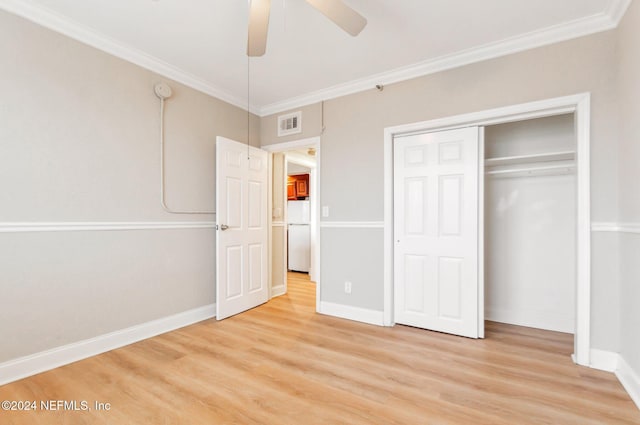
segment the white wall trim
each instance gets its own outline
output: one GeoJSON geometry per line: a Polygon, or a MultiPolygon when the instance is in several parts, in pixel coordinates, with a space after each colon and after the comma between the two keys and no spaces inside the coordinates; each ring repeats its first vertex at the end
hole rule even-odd
{"type": "Polygon", "coordinates": [[[638,408],[640,409],[640,377],[629,365],[622,356],[619,356],[617,369],[615,373],[617,377],[638,408]]]}
{"type": "Polygon", "coordinates": [[[281,152],[283,153],[290,150],[295,150],[300,148],[313,147],[320,144],[320,137],[316,136],[308,138],[292,141],[279,143],[266,145],[262,145],[260,148],[269,152],[281,152]]]}
{"type": "Polygon", "coordinates": [[[170,221],[166,222],[154,221],[148,222],[0,222],[0,233],[39,232],[84,231],[108,231],[131,230],[150,230],[173,229],[211,229],[215,228],[215,222],[180,222],[170,221]]]}
{"type": "Polygon", "coordinates": [[[8,383],[71,363],[140,341],[164,333],[177,329],[214,317],[216,313],[216,308],[215,304],[208,305],[130,327],[81,341],[5,362],[0,364],[0,386],[8,383]]]}
{"type": "MultiPolygon", "coordinates": [[[[268,153],[267,158],[268,186],[267,184],[267,213],[268,235],[268,247],[267,255],[268,259],[267,263],[268,273],[269,299],[273,298],[273,289],[274,285],[273,274],[273,238],[274,228],[279,226],[274,226],[273,215],[274,210],[273,205],[273,155],[268,153]]],[[[218,255],[216,247],[216,257],[218,255]]],[[[217,265],[217,258],[216,263],[217,265]]]]}
{"type": "Polygon", "coordinates": [[[387,85],[495,58],[580,37],[616,28],[631,2],[630,0],[614,0],[610,8],[600,13],[580,19],[557,25],[454,53],[352,81],[282,101],[260,107],[258,114],[264,116],[347,95],[368,90],[373,90],[377,84],[387,85]]]}
{"type": "Polygon", "coordinates": [[[273,222],[271,223],[272,227],[285,227],[286,223],[282,222],[273,222]]]}
{"type": "Polygon", "coordinates": [[[243,109],[249,109],[260,116],[265,116],[330,99],[372,89],[378,84],[390,84],[426,75],[563,41],[616,28],[632,0],[614,0],[609,8],[601,13],[469,49],[392,70],[306,94],[283,101],[261,106],[247,105],[245,99],[214,85],[205,79],[188,72],[137,49],[122,43],[78,22],[39,5],[29,4],[20,0],[0,0],[0,8],[67,36],[181,83],[243,109]]]}
{"type": "Polygon", "coordinates": [[[631,3],[631,0],[617,0],[611,2],[610,6],[606,12],[605,10],[605,14],[611,19],[611,22],[616,28],[624,16],[627,10],[631,3]]]}
{"type": "Polygon", "coordinates": [[[415,123],[385,128],[384,133],[384,212],[385,216],[384,253],[384,323],[389,326],[394,323],[393,302],[393,257],[394,253],[393,226],[393,144],[394,138],[419,132],[431,132],[471,126],[483,126],[568,113],[575,113],[577,149],[576,157],[577,173],[577,222],[576,261],[577,267],[575,351],[576,363],[587,366],[590,364],[591,292],[591,233],[590,207],[590,93],[583,93],[575,95],[537,101],[415,123]]]}
{"type": "Polygon", "coordinates": [[[383,312],[381,311],[365,309],[346,305],[327,302],[321,302],[320,305],[319,313],[327,315],[374,325],[383,326],[383,312]]]}
{"type": "MultiPolygon", "coordinates": [[[[78,22],[39,5],[30,4],[21,0],[0,0],[0,8],[76,40],[178,82],[201,92],[205,93],[230,104],[246,110],[247,106],[246,98],[232,94],[225,90],[215,86],[201,77],[197,76],[142,51],[122,43],[78,22]]],[[[257,108],[251,107],[251,112],[257,112],[257,108]]]]}
{"type": "Polygon", "coordinates": [[[631,233],[640,234],[640,223],[636,222],[621,223],[615,222],[593,222],[591,228],[593,232],[612,232],[631,233]]]}
{"type": "Polygon", "coordinates": [[[590,367],[592,368],[609,372],[614,372],[618,367],[619,357],[618,353],[603,350],[595,349],[590,349],[590,367]]]}
{"type": "Polygon", "coordinates": [[[282,295],[286,294],[287,290],[287,287],[284,285],[278,285],[280,286],[276,286],[272,287],[271,292],[271,298],[277,297],[282,295]]]}
{"type": "Polygon", "coordinates": [[[384,221],[323,221],[319,224],[321,228],[384,228],[384,221]]]}
{"type": "MultiPolygon", "coordinates": [[[[591,221],[591,172],[590,147],[591,109],[590,94],[573,97],[570,106],[575,108],[576,165],[577,189],[576,206],[577,210],[576,233],[576,325],[574,341],[574,350],[576,362],[581,365],[590,365],[591,333],[591,233],[590,229],[591,221]]],[[[566,98],[568,102],[570,98],[566,98]]]]}

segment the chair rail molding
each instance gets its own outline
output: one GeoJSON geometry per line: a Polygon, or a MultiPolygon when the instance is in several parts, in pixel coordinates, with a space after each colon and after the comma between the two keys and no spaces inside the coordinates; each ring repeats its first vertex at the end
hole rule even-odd
{"type": "Polygon", "coordinates": [[[631,233],[640,234],[640,222],[592,222],[591,228],[592,232],[610,232],[631,233]]]}
{"type": "Polygon", "coordinates": [[[158,230],[171,229],[215,229],[215,222],[206,221],[202,222],[152,221],[122,222],[116,222],[96,221],[92,222],[84,221],[66,221],[62,222],[0,222],[0,233],[48,232],[90,231],[158,230]]]}
{"type": "Polygon", "coordinates": [[[321,228],[384,228],[384,221],[323,221],[319,224],[321,228]]]}

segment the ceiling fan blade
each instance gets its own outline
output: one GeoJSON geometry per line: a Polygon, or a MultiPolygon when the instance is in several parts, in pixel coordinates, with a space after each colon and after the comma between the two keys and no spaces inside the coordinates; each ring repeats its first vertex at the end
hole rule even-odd
{"type": "Polygon", "coordinates": [[[267,36],[270,11],[270,0],[250,0],[249,9],[248,39],[247,44],[247,55],[251,57],[260,56],[264,55],[266,51],[267,36]]]}
{"type": "Polygon", "coordinates": [[[367,20],[361,15],[348,6],[341,0],[305,0],[315,8],[322,13],[345,31],[353,36],[357,36],[367,24],[367,20]]]}

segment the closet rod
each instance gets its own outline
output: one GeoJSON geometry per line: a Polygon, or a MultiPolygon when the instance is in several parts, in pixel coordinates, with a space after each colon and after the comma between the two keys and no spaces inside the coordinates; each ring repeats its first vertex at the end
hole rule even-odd
{"type": "Polygon", "coordinates": [[[570,173],[575,167],[575,165],[554,165],[556,166],[551,166],[531,167],[515,169],[503,170],[496,170],[486,171],[486,174],[491,175],[500,175],[517,173],[530,172],[543,171],[552,170],[565,169],[570,173]]]}
{"type": "Polygon", "coordinates": [[[488,158],[485,161],[485,165],[490,166],[495,166],[512,165],[529,163],[574,160],[575,158],[576,151],[561,151],[559,152],[552,152],[524,155],[488,158]]]}

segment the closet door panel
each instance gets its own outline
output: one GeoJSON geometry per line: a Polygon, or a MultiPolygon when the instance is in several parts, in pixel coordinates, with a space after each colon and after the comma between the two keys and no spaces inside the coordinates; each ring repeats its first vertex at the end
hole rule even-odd
{"type": "Polygon", "coordinates": [[[394,312],[395,322],[470,337],[478,337],[478,219],[478,127],[440,132],[402,137],[394,141],[394,233],[395,237],[394,262],[394,312]]]}

